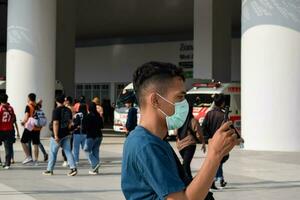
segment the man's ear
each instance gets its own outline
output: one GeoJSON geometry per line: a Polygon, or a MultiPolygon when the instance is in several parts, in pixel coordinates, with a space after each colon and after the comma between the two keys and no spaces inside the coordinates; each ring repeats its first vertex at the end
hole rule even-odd
{"type": "Polygon", "coordinates": [[[153,108],[158,108],[158,101],[156,93],[150,93],[150,98],[149,96],[151,104],[153,108]]]}

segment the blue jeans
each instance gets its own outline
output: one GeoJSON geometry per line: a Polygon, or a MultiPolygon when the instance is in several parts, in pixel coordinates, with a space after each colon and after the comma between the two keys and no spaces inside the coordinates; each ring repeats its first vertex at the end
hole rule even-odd
{"type": "Polygon", "coordinates": [[[50,142],[49,158],[47,170],[49,171],[53,171],[56,161],[59,148],[62,147],[62,148],[65,152],[70,169],[72,169],[76,168],[76,167],[73,156],[71,150],[71,146],[70,139],[72,139],[68,136],[62,139],[61,139],[59,143],[56,142],[53,137],[51,137],[50,142]]]}
{"type": "Polygon", "coordinates": [[[83,149],[85,144],[86,136],[86,134],[73,134],[73,153],[75,162],[77,162],[78,164],[79,160],[80,147],[81,145],[81,149],[83,149]]]}
{"type": "Polygon", "coordinates": [[[94,139],[92,138],[87,138],[85,143],[84,150],[85,151],[88,158],[89,163],[91,164],[92,168],[95,168],[97,164],[100,164],[99,150],[101,142],[102,142],[102,137],[98,137],[94,139]]]}
{"type": "Polygon", "coordinates": [[[215,177],[216,182],[219,178],[219,180],[224,180],[223,173],[223,164],[220,164],[219,169],[218,167],[217,173],[215,177]]]}

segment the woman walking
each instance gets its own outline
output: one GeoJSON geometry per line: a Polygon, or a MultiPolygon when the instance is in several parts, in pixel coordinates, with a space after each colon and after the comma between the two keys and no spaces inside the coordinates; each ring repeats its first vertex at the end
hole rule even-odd
{"type": "Polygon", "coordinates": [[[102,136],[103,121],[100,115],[97,111],[96,104],[92,102],[88,107],[89,111],[88,115],[86,117],[83,121],[83,125],[86,132],[87,136],[84,148],[84,152],[85,151],[92,169],[88,172],[90,173],[88,174],[95,175],[99,173],[100,162],[99,151],[100,145],[102,141],[103,135],[102,136]]]}

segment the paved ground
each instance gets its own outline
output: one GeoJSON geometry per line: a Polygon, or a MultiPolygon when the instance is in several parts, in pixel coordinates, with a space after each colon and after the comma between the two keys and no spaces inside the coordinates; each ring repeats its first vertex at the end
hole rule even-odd
{"type": "MultiPolygon", "coordinates": [[[[124,138],[108,136],[104,138],[101,148],[102,165],[100,169],[100,175],[94,176],[88,175],[89,166],[82,152],[78,176],[70,177],[66,176],[68,169],[61,166],[61,155],[54,171],[55,176],[43,176],[42,173],[46,168],[46,164],[41,161],[39,166],[22,166],[20,163],[24,157],[19,143],[15,146],[17,163],[9,170],[0,169],[0,199],[3,200],[51,200],[55,199],[60,200],[93,200],[97,199],[102,200],[122,200],[124,198],[120,189],[120,176],[122,149],[124,138]]],[[[232,154],[230,159],[225,166],[225,174],[226,178],[229,183],[227,188],[220,191],[215,192],[216,199],[221,200],[261,200],[270,199],[274,200],[291,199],[300,199],[300,153],[266,152],[258,152],[241,150],[237,147],[232,154]]],[[[194,173],[200,166],[205,156],[198,147],[192,166],[194,173]]],[[[48,150],[48,140],[43,140],[44,145],[48,150]]],[[[3,149],[1,146],[1,154],[3,159],[3,149]]]]}

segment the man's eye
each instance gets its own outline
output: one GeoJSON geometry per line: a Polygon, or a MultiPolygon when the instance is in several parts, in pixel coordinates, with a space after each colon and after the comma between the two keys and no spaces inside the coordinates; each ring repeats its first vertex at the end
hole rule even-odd
{"type": "Polygon", "coordinates": [[[179,98],[177,99],[182,100],[186,97],[182,95],[182,96],[177,97],[179,98]]]}

